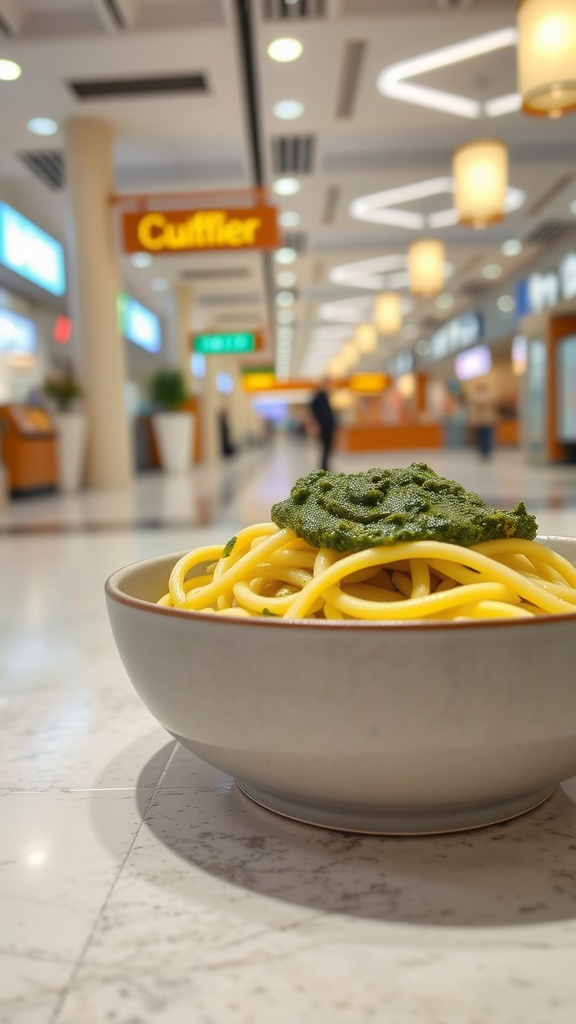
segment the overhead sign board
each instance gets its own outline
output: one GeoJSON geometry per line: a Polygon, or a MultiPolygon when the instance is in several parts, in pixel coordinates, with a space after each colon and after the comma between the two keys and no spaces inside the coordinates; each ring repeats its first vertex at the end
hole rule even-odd
{"type": "Polygon", "coordinates": [[[143,251],[159,255],[180,252],[200,252],[216,250],[261,249],[274,249],[280,245],[276,207],[261,205],[256,207],[209,209],[157,210],[124,213],[122,219],[124,247],[125,252],[131,253],[143,251]]]}
{"type": "Polygon", "coordinates": [[[518,318],[537,313],[553,308],[563,301],[567,301],[576,297],[576,253],[570,252],[564,255],[555,269],[544,271],[536,271],[527,278],[519,282],[516,289],[516,309],[518,318]]]}
{"type": "Polygon", "coordinates": [[[195,336],[193,346],[195,352],[207,355],[242,354],[254,351],[257,342],[253,333],[237,332],[235,333],[203,334],[195,336]]]}
{"type": "Polygon", "coordinates": [[[6,203],[0,202],[0,263],[15,273],[54,295],[59,296],[64,294],[66,287],[66,280],[63,248],[61,244],[6,203]]]}
{"type": "Polygon", "coordinates": [[[468,313],[453,319],[434,332],[430,338],[430,347],[428,357],[436,360],[444,358],[477,342],[482,338],[483,328],[482,316],[478,313],[468,313]]]}

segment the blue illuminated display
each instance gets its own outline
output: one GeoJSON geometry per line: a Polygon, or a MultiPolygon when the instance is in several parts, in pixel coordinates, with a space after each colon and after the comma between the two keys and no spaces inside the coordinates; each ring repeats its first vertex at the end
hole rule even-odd
{"type": "Polygon", "coordinates": [[[0,262],[15,273],[54,295],[60,296],[64,294],[66,287],[66,280],[63,248],[61,244],[7,204],[0,202],[0,262]]]}
{"type": "Polygon", "coordinates": [[[122,294],[119,298],[119,323],[121,332],[128,340],[150,352],[159,352],[161,348],[161,327],[159,318],[151,311],[129,296],[122,294]]]}
{"type": "Polygon", "coordinates": [[[0,351],[27,355],[35,351],[37,344],[36,327],[34,322],[8,310],[0,309],[0,351]]]}

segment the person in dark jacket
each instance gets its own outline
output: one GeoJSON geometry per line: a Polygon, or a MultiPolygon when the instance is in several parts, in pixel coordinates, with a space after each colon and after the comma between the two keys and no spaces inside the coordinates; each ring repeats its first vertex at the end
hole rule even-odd
{"type": "Polygon", "coordinates": [[[309,406],[311,414],[317,425],[321,443],[321,469],[328,470],[336,425],[336,418],[331,405],[327,389],[327,381],[323,381],[313,396],[309,406]]]}

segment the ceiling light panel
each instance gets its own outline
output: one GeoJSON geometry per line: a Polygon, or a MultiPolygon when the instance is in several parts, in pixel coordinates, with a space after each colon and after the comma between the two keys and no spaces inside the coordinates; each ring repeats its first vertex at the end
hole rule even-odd
{"type": "MultiPolygon", "coordinates": [[[[384,224],[416,231],[427,227],[434,228],[449,227],[457,224],[457,214],[453,207],[427,214],[400,208],[395,204],[415,202],[444,194],[453,196],[455,191],[454,178],[445,176],[417,182],[358,197],[352,201],[349,207],[349,215],[355,219],[370,223],[384,224]]],[[[505,197],[505,210],[507,214],[521,208],[526,200],[526,192],[516,187],[508,186],[505,197]]]]}
{"type": "Polygon", "coordinates": [[[508,113],[514,108],[512,96],[495,97],[483,104],[473,98],[429,87],[409,80],[419,75],[493,52],[506,47],[516,47],[517,31],[515,27],[509,27],[465,40],[459,43],[428,52],[392,65],[380,72],[377,79],[377,89],[382,95],[468,119],[478,119],[483,113],[493,117],[508,113]]]}

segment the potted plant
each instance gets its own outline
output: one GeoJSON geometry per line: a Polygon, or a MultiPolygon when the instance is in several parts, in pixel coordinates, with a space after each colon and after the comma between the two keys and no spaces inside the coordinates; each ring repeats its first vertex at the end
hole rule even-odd
{"type": "Polygon", "coordinates": [[[163,368],[156,372],[150,381],[150,396],[153,409],[152,424],[162,466],[167,472],[176,473],[184,472],[191,465],[194,431],[194,418],[191,412],[183,408],[187,395],[184,374],[178,369],[163,368]]]}
{"type": "Polygon", "coordinates": [[[50,402],[54,407],[53,418],[55,422],[58,436],[58,452],[59,486],[64,492],[74,492],[80,488],[84,469],[86,445],[86,416],[75,407],[77,399],[82,396],[82,390],[69,363],[65,363],[51,371],[45,380],[43,390],[50,402]]]}

